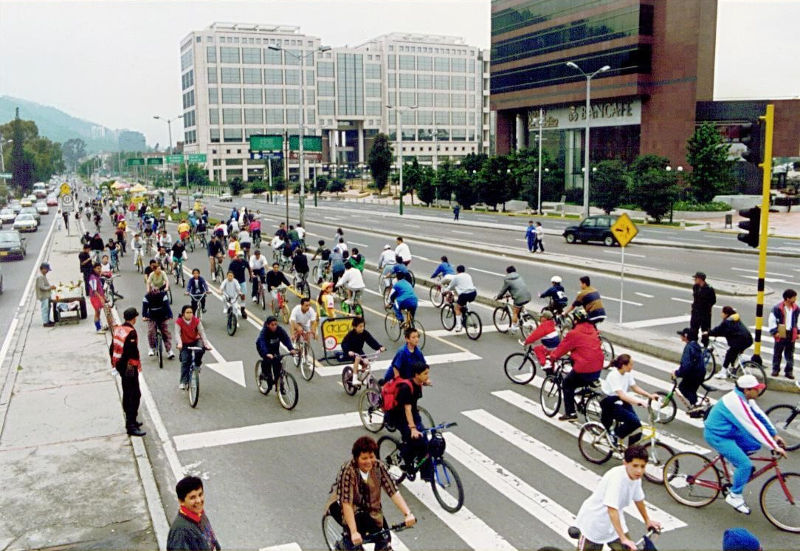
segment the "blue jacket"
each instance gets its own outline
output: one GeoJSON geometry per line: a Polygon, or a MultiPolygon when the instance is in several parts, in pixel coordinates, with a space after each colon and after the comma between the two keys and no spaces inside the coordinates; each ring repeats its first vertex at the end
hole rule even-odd
{"type": "Polygon", "coordinates": [[[393,264],[390,273],[394,275],[401,273],[405,275],[406,275],[410,274],[408,269],[405,265],[401,263],[393,264]]]}
{"type": "Polygon", "coordinates": [[[545,291],[540,294],[540,298],[552,298],[553,302],[563,307],[568,304],[568,298],[566,295],[564,288],[561,284],[555,284],[545,291]]]}
{"type": "Polygon", "coordinates": [[[209,290],[207,283],[201,275],[196,281],[192,276],[188,281],[186,287],[186,291],[191,295],[197,295],[208,292],[209,290]]]}
{"type": "Polygon", "coordinates": [[[534,226],[530,226],[526,228],[526,233],[525,235],[527,240],[534,240],[536,236],[535,233],[535,228],[534,226]]]}
{"type": "Polygon", "coordinates": [[[696,341],[689,341],[685,346],[683,351],[679,368],[675,374],[677,377],[702,380],[705,373],[705,368],[702,349],[696,341]]]}
{"type": "Polygon", "coordinates": [[[282,327],[278,326],[274,332],[269,331],[266,322],[261,330],[256,342],[256,347],[259,354],[262,358],[268,354],[277,355],[280,353],[280,344],[283,344],[289,351],[293,350],[293,346],[290,337],[282,327]]]}
{"type": "Polygon", "coordinates": [[[719,439],[733,440],[745,452],[757,451],[762,445],[770,449],[777,449],[778,445],[773,438],[777,432],[775,428],[764,413],[753,400],[748,401],[740,390],[735,389],[724,396],[713,406],[705,422],[704,437],[711,444],[710,440],[719,439]]]}
{"type": "Polygon", "coordinates": [[[409,282],[405,280],[399,280],[394,285],[390,298],[394,301],[396,300],[399,304],[412,304],[417,305],[418,301],[413,288],[409,282]]]}
{"type": "Polygon", "coordinates": [[[441,262],[437,267],[431,276],[431,278],[435,278],[439,275],[450,275],[455,274],[455,271],[451,264],[447,262],[441,262]]]}
{"type": "Polygon", "coordinates": [[[384,377],[385,382],[393,379],[393,368],[397,369],[402,379],[413,379],[413,366],[419,364],[425,364],[425,359],[423,354],[419,347],[415,348],[414,352],[408,351],[408,344],[401,347],[396,353],[384,377]]]}

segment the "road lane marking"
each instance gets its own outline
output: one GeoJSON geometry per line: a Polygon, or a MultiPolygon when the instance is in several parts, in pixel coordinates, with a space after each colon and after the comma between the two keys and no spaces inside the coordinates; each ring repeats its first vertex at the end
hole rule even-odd
{"type": "MultiPolygon", "coordinates": [[[[670,297],[670,300],[683,303],[692,304],[693,300],[686,299],[675,297],[670,297]]],[[[720,309],[723,307],[719,305],[714,305],[713,308],[720,309]]]]}
{"type": "MultiPolygon", "coordinates": [[[[729,268],[734,271],[749,273],[754,274],[758,274],[758,270],[754,269],[749,269],[733,266],[729,268]]],[[[775,277],[780,277],[787,278],[794,277],[791,275],[783,274],[771,272],[768,272],[767,275],[775,277]]]]}
{"type": "Polygon", "coordinates": [[[630,328],[642,328],[688,322],[690,319],[690,315],[686,315],[676,316],[643,320],[632,322],[628,322],[621,324],[623,327],[630,328]]]}
{"type": "Polygon", "coordinates": [[[303,551],[302,546],[295,542],[281,544],[262,548],[258,551],[303,551]]]}
{"type": "Polygon", "coordinates": [[[185,474],[186,470],[178,458],[176,450],[170,437],[145,378],[143,372],[139,378],[142,398],[149,413],[171,471],[176,482],[182,479],[185,474]]]}
{"type": "MultiPolygon", "coordinates": [[[[601,477],[582,465],[497,417],[482,409],[461,412],[462,414],[519,449],[553,469],[555,469],[566,478],[593,492],[600,481],[601,477]]],[[[664,531],[685,527],[686,523],[647,502],[649,514],[661,522],[664,531]]],[[[638,510],[632,504],[624,510],[632,517],[639,518],[638,510]]]]}
{"type": "Polygon", "coordinates": [[[652,295],[645,293],[639,292],[635,292],[633,293],[637,295],[646,298],[654,298],[654,295],[652,295]]]}
{"type": "Polygon", "coordinates": [[[503,274],[472,267],[473,268],[470,268],[471,271],[475,271],[491,275],[504,278],[507,274],[503,274]]]}
{"type": "MultiPolygon", "coordinates": [[[[425,360],[429,366],[483,359],[481,357],[470,352],[457,352],[455,353],[449,353],[426,356],[425,360]]],[[[352,365],[352,362],[348,362],[338,365],[317,367],[316,372],[319,375],[324,377],[341,375],[342,368],[347,365],[352,365]]],[[[382,360],[372,362],[371,368],[374,373],[385,371],[391,364],[392,360],[382,360]]]]}
{"type": "MultiPolygon", "coordinates": [[[[616,251],[608,250],[602,250],[603,253],[612,255],[621,256],[619,255],[621,254],[616,251]]],[[[648,258],[644,255],[631,253],[626,253],[626,256],[642,258],[648,258]]]]}
{"type": "Polygon", "coordinates": [[[464,232],[466,231],[452,230],[451,228],[450,232],[453,233],[459,234],[472,236],[473,234],[473,232],[464,232]]]}
{"type": "Polygon", "coordinates": [[[621,302],[634,306],[638,306],[640,307],[644,305],[642,303],[616,298],[617,297],[602,296],[602,300],[608,300],[617,302],[621,302]]]}
{"type": "MultiPolygon", "coordinates": [[[[449,331],[445,329],[437,329],[439,330],[426,331],[426,336],[443,337],[456,336],[465,335],[464,332],[457,333],[453,331],[449,331]]],[[[487,325],[482,327],[482,335],[488,333],[497,332],[496,327],[487,325]]]]}

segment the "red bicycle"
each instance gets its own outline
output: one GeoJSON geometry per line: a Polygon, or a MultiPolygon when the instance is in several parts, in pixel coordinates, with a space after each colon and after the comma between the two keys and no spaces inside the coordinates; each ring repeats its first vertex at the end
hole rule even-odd
{"type": "MultiPolygon", "coordinates": [[[[668,494],[681,504],[697,508],[703,507],[713,502],[720,494],[727,495],[731,485],[731,469],[721,454],[710,460],[702,455],[692,452],[681,452],[672,457],[664,464],[664,483],[668,494]]],[[[762,512],[769,522],[781,530],[800,534],[800,474],[792,472],[782,472],[778,465],[779,456],[774,453],[769,457],[751,457],[752,461],[765,464],[760,468],[755,470],[751,476],[750,481],[773,469],[776,473],[767,480],[761,489],[759,501],[762,512]]]]}

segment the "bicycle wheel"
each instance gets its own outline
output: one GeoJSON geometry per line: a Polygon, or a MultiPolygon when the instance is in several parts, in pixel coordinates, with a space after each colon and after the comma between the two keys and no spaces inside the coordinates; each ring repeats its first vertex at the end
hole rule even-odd
{"type": "Polygon", "coordinates": [[[453,514],[462,508],[464,501],[464,489],[459,475],[447,460],[442,458],[435,460],[433,467],[434,469],[431,485],[435,497],[443,509],[453,514]]]}
{"type": "Polygon", "coordinates": [[[762,488],[760,495],[760,504],[762,512],[769,522],[779,529],[795,533],[800,533],[800,507],[797,502],[800,497],[800,474],[789,472],[785,472],[780,475],[775,475],[766,482],[762,488]]]}
{"type": "Polygon", "coordinates": [[[415,287],[416,283],[416,279],[414,273],[410,270],[408,270],[408,278],[410,285],[411,283],[412,288],[415,287]]]}
{"type": "Polygon", "coordinates": [[[391,340],[395,342],[399,340],[402,333],[402,329],[399,322],[396,317],[393,311],[390,311],[386,314],[384,323],[385,329],[387,335],[391,340]]]}
{"type": "Polygon", "coordinates": [[[270,389],[266,379],[262,377],[262,360],[256,360],[254,372],[256,384],[258,389],[261,394],[266,395],[269,393],[270,389]]]}
{"type": "Polygon", "coordinates": [[[402,458],[401,443],[398,439],[392,436],[384,435],[378,441],[378,459],[384,462],[390,475],[395,482],[399,484],[407,477],[403,467],[404,462],[402,458]]]}
{"type": "Polygon", "coordinates": [[[549,417],[554,417],[560,409],[562,398],[560,382],[556,376],[552,375],[548,375],[544,380],[540,388],[540,404],[545,415],[549,417]]]}
{"type": "Polygon", "coordinates": [[[431,302],[436,308],[440,308],[443,303],[443,298],[442,287],[439,285],[432,285],[429,290],[429,297],[431,302]]]}
{"type": "Polygon", "coordinates": [[[453,304],[448,304],[443,307],[440,311],[440,318],[443,328],[448,331],[452,331],[455,326],[455,312],[453,304]]]}
{"type": "Polygon", "coordinates": [[[311,296],[310,287],[307,281],[305,280],[301,280],[298,286],[298,293],[303,297],[309,297],[311,296]]]}
{"type": "Polygon", "coordinates": [[[426,341],[426,333],[424,327],[421,322],[417,320],[413,320],[412,326],[418,331],[419,339],[418,344],[419,350],[424,350],[425,345],[426,341]]]}
{"type": "Polygon", "coordinates": [[[770,420],[777,430],[779,435],[785,440],[787,451],[794,451],[800,448],[800,411],[797,407],[787,404],[780,404],[771,407],[765,412],[770,420]]]}
{"type": "Polygon", "coordinates": [[[586,399],[585,405],[582,412],[585,418],[586,422],[600,422],[602,411],[600,403],[600,397],[596,394],[593,395],[586,399]]]}
{"type": "Polygon", "coordinates": [[[234,336],[236,332],[238,324],[237,316],[232,310],[233,306],[231,306],[231,310],[229,311],[227,316],[226,331],[229,336],[234,336]]]}
{"type": "Polygon", "coordinates": [[[657,423],[666,424],[670,423],[675,418],[677,411],[677,406],[674,393],[669,394],[663,391],[657,391],[656,393],[660,398],[657,402],[653,402],[652,406],[655,416],[655,420],[657,423]]]}
{"type": "Polygon", "coordinates": [[[341,309],[345,314],[349,314],[351,310],[351,306],[346,300],[341,302],[341,309]]]}
{"type": "Polygon", "coordinates": [[[300,355],[300,362],[299,366],[301,374],[304,380],[309,381],[312,379],[315,373],[315,358],[313,350],[309,343],[305,343],[303,346],[303,351],[300,355]]]}
{"type": "Polygon", "coordinates": [[[679,503],[692,507],[698,508],[703,507],[713,502],[719,494],[721,489],[721,480],[718,470],[706,457],[694,452],[681,452],[671,457],[664,466],[665,479],[664,484],[668,494],[679,503]]]}
{"type": "Polygon", "coordinates": [[[358,303],[356,303],[353,308],[353,312],[356,316],[363,317],[364,315],[364,311],[362,305],[358,303]]]}
{"type": "Polygon", "coordinates": [[[704,381],[707,381],[713,377],[717,370],[716,357],[712,350],[705,348],[703,350],[703,361],[705,369],[704,381]]]}
{"type": "MultiPolygon", "coordinates": [[[[741,361],[736,367],[735,365],[733,377],[737,379],[741,376],[747,374],[755,376],[759,383],[766,385],[768,383],[765,370],[764,370],[763,366],[753,361],[741,361]]],[[[762,395],[766,388],[766,387],[759,392],[759,395],[762,395]]]]}
{"type": "Polygon", "coordinates": [[[388,310],[392,308],[392,302],[390,297],[392,292],[392,288],[390,287],[386,287],[382,293],[384,308],[388,310]]]}
{"type": "Polygon", "coordinates": [[[671,457],[675,455],[675,451],[667,445],[657,441],[653,443],[648,442],[644,445],[648,452],[648,461],[645,468],[644,478],[653,483],[658,484],[663,484],[665,475],[664,469],[667,462],[671,457]]]}
{"type": "Polygon", "coordinates": [[[604,335],[599,335],[600,340],[606,365],[609,365],[615,358],[613,345],[604,335]]]}
{"type": "Polygon", "coordinates": [[[267,307],[266,293],[263,284],[259,284],[259,288],[257,298],[257,300],[261,307],[264,312],[267,307]]]}
{"type": "Polygon", "coordinates": [[[606,429],[600,423],[590,422],[583,425],[580,430],[578,436],[578,443],[580,452],[585,459],[594,464],[602,464],[608,461],[612,456],[614,450],[608,438],[606,429]]]}
{"type": "Polygon", "coordinates": [[[313,267],[311,271],[311,275],[312,281],[317,282],[319,279],[319,267],[315,265],[313,267]]]}
{"type": "Polygon", "coordinates": [[[279,378],[277,392],[278,399],[282,407],[287,410],[292,410],[297,404],[299,397],[299,390],[295,378],[289,373],[284,371],[279,378]]]}
{"type": "Polygon", "coordinates": [[[200,388],[199,377],[199,370],[197,367],[193,367],[191,372],[189,386],[189,402],[191,407],[194,408],[196,407],[199,399],[200,388]]]}
{"type": "Polygon", "coordinates": [[[343,528],[330,513],[326,512],[322,519],[322,528],[323,534],[328,551],[335,551],[342,548],[343,528]]]}
{"type": "Polygon", "coordinates": [[[362,393],[360,397],[358,410],[361,421],[365,429],[371,432],[376,433],[380,431],[384,424],[384,411],[381,409],[382,401],[380,390],[372,388],[366,388],[362,393]]]}
{"type": "Polygon", "coordinates": [[[536,372],[536,366],[529,356],[526,352],[517,352],[509,355],[504,362],[504,370],[506,375],[511,382],[522,385],[527,384],[533,380],[536,372]]]}
{"type": "Polygon", "coordinates": [[[511,324],[511,317],[508,308],[504,305],[495,308],[492,318],[497,331],[504,334],[509,331],[511,324]]]}
{"type": "Polygon", "coordinates": [[[353,382],[353,373],[352,366],[348,365],[343,368],[341,376],[342,385],[344,390],[348,395],[353,396],[357,392],[358,388],[352,384],[353,382]]]}
{"type": "Polygon", "coordinates": [[[465,331],[468,337],[472,340],[477,340],[482,335],[482,322],[479,315],[473,311],[466,312],[465,327],[465,331]]]}
{"type": "Polygon", "coordinates": [[[156,353],[158,358],[159,368],[163,370],[163,355],[164,351],[163,348],[163,338],[160,329],[156,332],[156,353]]]}
{"type": "Polygon", "coordinates": [[[432,416],[425,408],[421,406],[417,408],[424,428],[430,428],[436,425],[432,416]]]}
{"type": "Polygon", "coordinates": [[[281,318],[284,324],[288,324],[290,316],[290,312],[288,306],[285,301],[284,301],[281,307],[280,314],[281,314],[281,318]]]}
{"type": "Polygon", "coordinates": [[[538,323],[535,318],[526,312],[520,316],[519,323],[520,330],[522,338],[524,339],[538,327],[538,323]]]}

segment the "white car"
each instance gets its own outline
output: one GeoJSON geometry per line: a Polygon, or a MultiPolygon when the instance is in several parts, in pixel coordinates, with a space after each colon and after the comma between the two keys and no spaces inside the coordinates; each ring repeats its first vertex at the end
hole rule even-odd
{"type": "Polygon", "coordinates": [[[233,199],[231,195],[226,193],[220,196],[219,199],[220,202],[232,202],[233,199]]]}
{"type": "Polygon", "coordinates": [[[38,228],[38,224],[36,220],[33,215],[25,213],[20,213],[16,218],[13,224],[13,228],[21,232],[24,231],[35,232],[38,228]]]}
{"type": "Polygon", "coordinates": [[[45,201],[40,201],[35,204],[35,207],[38,213],[41,214],[45,215],[49,214],[49,208],[45,201]]]}
{"type": "Polygon", "coordinates": [[[0,212],[0,219],[3,224],[8,223],[13,223],[16,216],[15,212],[10,208],[3,208],[0,212]]]}

